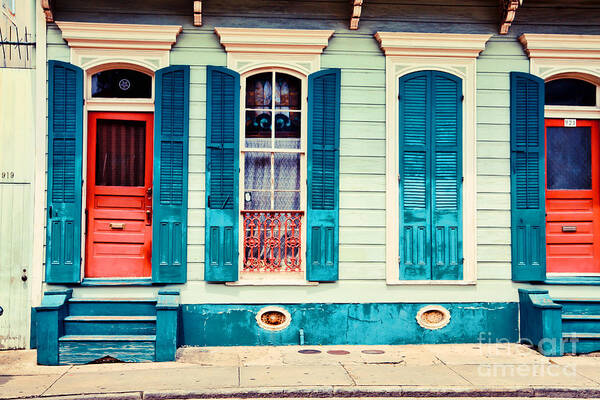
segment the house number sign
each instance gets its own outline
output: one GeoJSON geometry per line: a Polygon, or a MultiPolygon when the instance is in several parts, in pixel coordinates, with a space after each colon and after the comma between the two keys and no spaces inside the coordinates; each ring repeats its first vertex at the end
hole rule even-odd
{"type": "Polygon", "coordinates": [[[5,180],[10,180],[14,179],[15,175],[14,171],[2,171],[0,174],[0,179],[4,181],[5,180]]]}
{"type": "Polygon", "coordinates": [[[564,119],[564,127],[576,127],[577,125],[577,120],[575,119],[564,119]]]}

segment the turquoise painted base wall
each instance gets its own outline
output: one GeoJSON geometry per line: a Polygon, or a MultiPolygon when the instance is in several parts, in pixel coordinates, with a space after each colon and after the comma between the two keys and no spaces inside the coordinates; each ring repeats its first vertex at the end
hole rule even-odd
{"type": "Polygon", "coordinates": [[[182,304],[182,325],[179,332],[181,345],[198,346],[279,345],[299,345],[301,328],[304,333],[305,345],[324,345],[347,344],[379,345],[437,343],[468,343],[505,341],[518,342],[518,303],[514,302],[438,303],[450,310],[451,318],[447,327],[436,330],[427,330],[417,324],[416,315],[419,309],[427,305],[418,303],[387,303],[337,304],[316,303],[308,304],[271,304],[287,309],[291,315],[291,325],[279,332],[268,331],[258,326],[255,316],[266,305],[230,304],[182,304]]]}

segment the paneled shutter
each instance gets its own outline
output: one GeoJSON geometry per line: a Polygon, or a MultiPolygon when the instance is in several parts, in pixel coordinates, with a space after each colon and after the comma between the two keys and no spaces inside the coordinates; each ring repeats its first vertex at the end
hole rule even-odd
{"type": "Polygon", "coordinates": [[[459,280],[463,278],[462,243],[462,89],[461,78],[442,72],[432,72],[432,90],[430,98],[432,111],[431,151],[432,159],[432,242],[432,280],[459,280]]]}
{"type": "Polygon", "coordinates": [[[400,260],[399,277],[403,280],[453,280],[462,279],[462,85],[461,79],[449,74],[435,71],[420,71],[399,78],[399,186],[400,234],[399,248],[400,260]]]}
{"type": "Polygon", "coordinates": [[[327,69],[309,75],[308,86],[308,198],[307,221],[307,280],[312,281],[334,281],[338,279],[339,208],[339,147],[341,76],[341,69],[327,69]]]}
{"type": "Polygon", "coordinates": [[[516,281],[543,281],[546,277],[545,212],[545,149],[544,126],[544,80],[528,73],[511,72],[511,196],[512,278],[516,281]]]}
{"type": "Polygon", "coordinates": [[[237,281],[238,277],[238,223],[239,215],[238,192],[239,158],[239,115],[240,77],[237,72],[221,67],[207,66],[207,91],[206,176],[206,218],[205,261],[205,280],[214,282],[237,281]]]}
{"type": "Polygon", "coordinates": [[[80,281],[81,267],[82,162],[83,124],[83,71],[78,67],[68,63],[51,60],[48,63],[49,75],[48,98],[48,170],[47,197],[46,283],[76,283],[80,281]]]}
{"type": "Polygon", "coordinates": [[[187,222],[188,158],[189,100],[189,66],[170,66],[157,71],[155,75],[155,100],[153,202],[152,272],[152,278],[154,283],[185,283],[187,276],[187,222]]]}

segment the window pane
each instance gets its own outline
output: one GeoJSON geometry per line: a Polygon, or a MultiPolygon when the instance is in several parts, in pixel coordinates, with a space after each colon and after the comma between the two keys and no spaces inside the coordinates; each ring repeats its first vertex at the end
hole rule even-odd
{"type": "Polygon", "coordinates": [[[548,189],[591,189],[591,129],[587,127],[568,128],[562,127],[547,127],[547,183],[548,189]]]}
{"type": "Polygon", "coordinates": [[[271,192],[266,192],[250,191],[246,190],[244,194],[244,210],[271,210],[271,192]]]}
{"type": "Polygon", "coordinates": [[[583,80],[575,79],[558,79],[545,83],[545,105],[587,106],[596,106],[596,86],[583,80]]]}
{"type": "Polygon", "coordinates": [[[97,73],[92,76],[92,97],[111,98],[151,98],[151,89],[152,79],[150,76],[138,71],[122,69],[114,69],[97,73]]]}
{"type": "Polygon", "coordinates": [[[280,109],[297,110],[301,109],[301,83],[300,79],[294,77],[283,73],[276,73],[275,107],[280,109]]]}
{"type": "Polygon", "coordinates": [[[275,191],[274,196],[274,210],[300,210],[300,192],[279,192],[275,191]]]}
{"type": "Polygon", "coordinates": [[[274,154],[274,189],[293,190],[298,190],[300,187],[300,154],[274,154]]]}
{"type": "Polygon", "coordinates": [[[283,148],[296,149],[300,148],[301,124],[301,112],[278,112],[275,116],[275,148],[283,148]]]}
{"type": "Polygon", "coordinates": [[[272,72],[256,74],[246,79],[246,108],[270,108],[272,104],[272,72]]]}
{"type": "Polygon", "coordinates": [[[271,157],[270,153],[259,153],[249,152],[245,154],[245,174],[244,181],[245,189],[256,189],[271,190],[271,157]]]}
{"type": "Polygon", "coordinates": [[[97,120],[96,147],[96,185],[101,186],[144,186],[145,170],[145,122],[139,121],[97,120]]]}
{"type": "Polygon", "coordinates": [[[246,111],[246,126],[245,130],[246,146],[251,147],[271,147],[271,118],[272,114],[271,112],[251,111],[246,111]]]}

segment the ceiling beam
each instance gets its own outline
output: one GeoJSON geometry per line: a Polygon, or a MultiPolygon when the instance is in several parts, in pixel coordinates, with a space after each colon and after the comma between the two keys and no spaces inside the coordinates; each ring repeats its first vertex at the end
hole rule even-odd
{"type": "Polygon", "coordinates": [[[353,4],[351,17],[349,29],[352,30],[358,30],[359,23],[361,15],[362,10],[363,0],[351,0],[353,4]]]}
{"type": "Polygon", "coordinates": [[[500,0],[500,12],[501,16],[499,34],[507,34],[514,19],[515,18],[518,7],[522,5],[522,0],[500,0]]]}
{"type": "Polygon", "coordinates": [[[202,1],[198,0],[194,0],[194,18],[193,25],[196,26],[202,26],[202,1]]]}
{"type": "Polygon", "coordinates": [[[53,0],[41,0],[41,6],[44,12],[46,20],[46,22],[54,22],[53,7],[53,0]]]}

